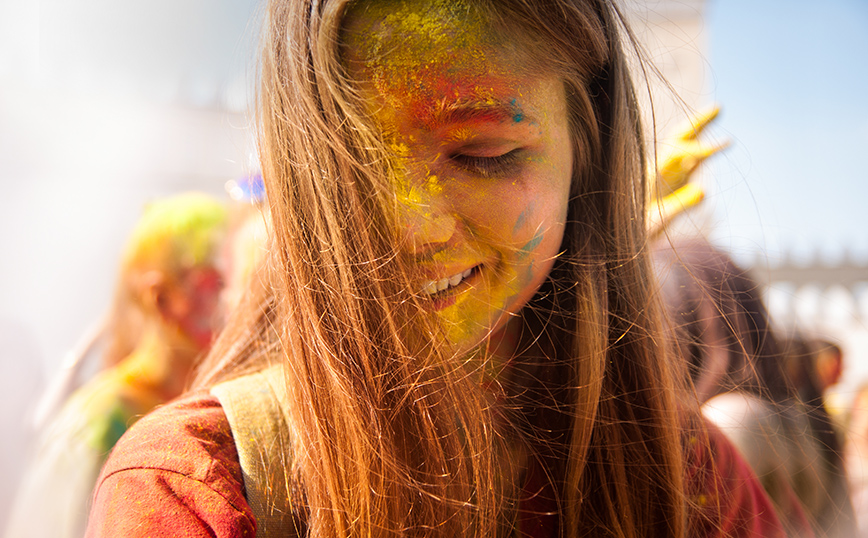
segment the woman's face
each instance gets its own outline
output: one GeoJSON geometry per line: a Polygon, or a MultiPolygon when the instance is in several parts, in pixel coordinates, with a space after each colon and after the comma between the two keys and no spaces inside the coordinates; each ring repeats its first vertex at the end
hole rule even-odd
{"type": "Polygon", "coordinates": [[[461,2],[384,1],[366,5],[355,4],[346,17],[344,37],[345,57],[349,75],[360,83],[363,101],[394,155],[394,186],[399,202],[404,250],[418,269],[418,289],[445,326],[447,338],[455,351],[468,351],[499,330],[527,303],[547,276],[560,249],[565,224],[573,162],[563,83],[558,78],[539,74],[539,66],[528,65],[527,56],[505,45],[461,2]]]}

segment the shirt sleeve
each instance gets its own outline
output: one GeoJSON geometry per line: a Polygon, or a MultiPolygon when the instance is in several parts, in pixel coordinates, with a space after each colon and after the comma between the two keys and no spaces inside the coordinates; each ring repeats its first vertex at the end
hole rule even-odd
{"type": "Polygon", "coordinates": [[[110,456],[97,483],[86,536],[90,538],[123,536],[132,538],[207,537],[223,538],[254,537],[256,530],[254,518],[245,499],[240,467],[228,422],[217,400],[205,392],[197,392],[153,412],[141,420],[124,435],[110,456]]]}

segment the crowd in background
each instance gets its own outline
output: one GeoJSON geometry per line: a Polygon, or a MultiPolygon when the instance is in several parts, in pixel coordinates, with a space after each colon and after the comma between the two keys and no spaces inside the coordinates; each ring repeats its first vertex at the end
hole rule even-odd
{"type": "Polygon", "coordinates": [[[249,281],[265,244],[265,221],[259,205],[263,196],[261,178],[253,176],[227,183],[228,199],[224,201],[203,193],[188,192],[148,202],[127,241],[119,267],[114,299],[104,319],[83,338],[30,412],[22,415],[35,439],[22,480],[17,489],[5,535],[10,537],[61,536],[84,536],[90,495],[106,456],[128,428],[152,409],[182,394],[189,383],[196,361],[205,354],[249,281]]]}

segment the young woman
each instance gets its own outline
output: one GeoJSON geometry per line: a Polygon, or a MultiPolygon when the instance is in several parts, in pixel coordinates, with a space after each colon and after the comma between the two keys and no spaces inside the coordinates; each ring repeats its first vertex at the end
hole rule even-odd
{"type": "Polygon", "coordinates": [[[265,536],[280,532],[302,536],[781,536],[780,525],[754,477],[716,430],[706,430],[683,399],[660,331],[659,313],[645,255],[645,163],[638,115],[622,49],[620,17],[608,0],[535,2],[494,0],[273,0],[267,6],[260,101],[261,151],[273,236],[266,268],[204,366],[198,391],[146,418],[126,435],[102,473],[88,536],[265,536]],[[270,412],[244,406],[270,390],[275,394],[270,412]]]}

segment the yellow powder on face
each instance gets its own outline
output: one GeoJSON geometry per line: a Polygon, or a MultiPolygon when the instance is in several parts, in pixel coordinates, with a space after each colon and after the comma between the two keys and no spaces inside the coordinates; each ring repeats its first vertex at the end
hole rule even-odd
{"type": "Polygon", "coordinates": [[[437,175],[429,175],[426,182],[426,189],[428,194],[432,196],[442,193],[443,188],[438,179],[437,175]]]}
{"type": "MultiPolygon", "coordinates": [[[[451,342],[458,344],[465,343],[469,338],[479,334],[480,329],[491,328],[501,315],[509,309],[515,297],[527,286],[530,275],[522,279],[516,270],[511,265],[501,269],[498,279],[499,286],[492,289],[485,295],[467,294],[459,296],[454,304],[437,312],[438,316],[443,321],[446,332],[446,338],[451,342]],[[480,327],[480,323],[485,323],[484,327],[480,327]],[[503,286],[504,282],[509,285],[503,286]]],[[[479,286],[486,286],[484,282],[479,286]]]]}
{"type": "Polygon", "coordinates": [[[472,128],[466,127],[460,127],[462,128],[455,129],[449,133],[448,140],[452,142],[461,142],[469,139],[475,134],[472,128]]]}
{"type": "MultiPolygon", "coordinates": [[[[437,208],[446,188],[467,186],[449,175],[448,169],[436,168],[442,178],[430,171],[441,158],[431,156],[438,151],[446,151],[447,144],[437,148],[436,142],[464,141],[480,134],[471,127],[458,127],[443,135],[450,113],[477,107],[482,117],[488,109],[507,112],[503,121],[525,122],[529,129],[540,120],[535,115],[525,116],[520,98],[527,80],[515,73],[526,73],[514,48],[495,37],[489,24],[463,0],[434,0],[430,2],[398,0],[374,0],[348,12],[346,38],[349,73],[360,81],[371,118],[382,128],[394,165],[392,169],[396,199],[411,216],[406,228],[429,242],[447,241],[449,232],[469,224],[437,208]]],[[[499,256],[504,260],[500,267],[485,269],[471,291],[454,296],[455,303],[437,311],[450,342],[463,349],[471,339],[480,339],[508,313],[517,312],[540,273],[534,270],[534,261],[543,259],[539,252],[541,235],[521,244],[533,233],[513,234],[489,223],[500,221],[492,215],[483,220],[484,233],[497,232],[505,236],[474,241],[474,248],[492,252],[475,252],[466,259],[454,259],[463,254],[446,248],[426,257],[426,262],[445,268],[470,267],[481,262],[495,264],[499,256]]],[[[457,189],[464,201],[478,191],[457,189]]],[[[489,204],[479,189],[478,207],[489,204]]],[[[522,157],[530,160],[541,159],[541,155],[532,154],[522,157]]],[[[517,178],[507,176],[503,179],[514,184],[517,178]]],[[[464,230],[472,239],[474,230],[464,230]]]]}
{"type": "MultiPolygon", "coordinates": [[[[426,170],[425,184],[418,186],[414,185],[408,178],[401,162],[396,166],[394,182],[397,199],[407,210],[421,214],[428,218],[432,218],[433,214],[430,210],[430,200],[443,192],[443,187],[440,182],[438,176],[426,170]]],[[[402,144],[391,144],[394,148],[407,154],[406,145],[402,144]]]]}
{"type": "MultiPolygon", "coordinates": [[[[516,298],[534,278],[534,263],[518,266],[508,264],[498,268],[497,280],[499,285],[491,289],[484,295],[485,301],[481,301],[477,295],[459,296],[454,304],[436,313],[445,323],[447,339],[455,343],[461,343],[479,332],[481,320],[487,320],[487,327],[493,326],[502,313],[510,310],[516,298]]],[[[517,260],[528,259],[544,240],[544,232],[538,231],[526,244],[517,249],[517,260]]],[[[436,254],[434,260],[442,256],[448,261],[448,254],[436,254]]],[[[486,286],[483,281],[479,286],[486,286]]],[[[532,211],[532,207],[527,210],[532,211]]]]}
{"type": "MultiPolygon", "coordinates": [[[[460,93],[470,91],[475,101],[482,101],[487,97],[494,104],[492,88],[473,86],[473,77],[491,76],[491,55],[497,48],[498,40],[480,13],[462,0],[438,0],[421,5],[417,1],[383,1],[351,5],[347,18],[350,23],[346,38],[352,55],[362,60],[366,77],[384,98],[386,106],[398,106],[420,96],[436,96],[444,103],[466,97],[460,93]],[[454,71],[456,56],[462,61],[460,73],[454,71]]],[[[437,110],[429,102],[416,115],[422,121],[437,110]]],[[[502,75],[510,74],[504,69],[502,75]]]]}
{"type": "Polygon", "coordinates": [[[408,146],[404,143],[394,141],[388,144],[389,149],[393,152],[396,157],[405,157],[409,156],[410,151],[408,146]]]}
{"type": "Polygon", "coordinates": [[[405,205],[408,209],[417,210],[426,206],[424,195],[422,191],[415,187],[411,186],[407,189],[398,192],[398,198],[399,202],[405,205]]]}

